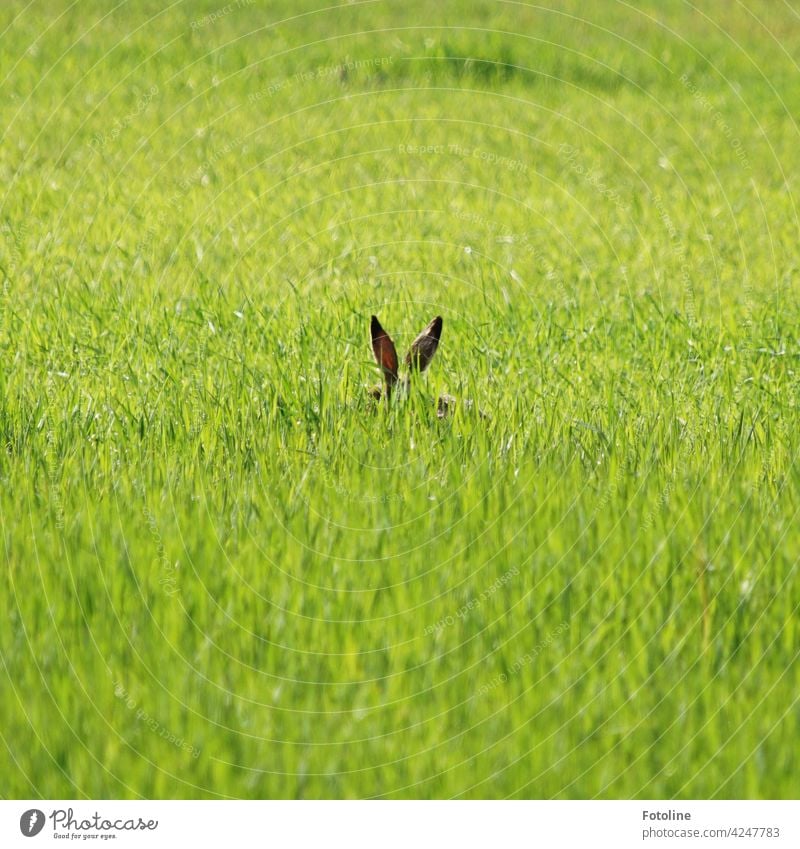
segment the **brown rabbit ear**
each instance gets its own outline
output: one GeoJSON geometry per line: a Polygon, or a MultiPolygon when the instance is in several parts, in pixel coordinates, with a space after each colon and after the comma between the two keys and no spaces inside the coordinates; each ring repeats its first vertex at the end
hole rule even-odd
{"type": "Polygon", "coordinates": [[[443,320],[441,316],[437,316],[430,323],[419,335],[412,344],[405,359],[406,366],[412,369],[417,369],[421,372],[427,368],[433,358],[438,346],[442,330],[443,320]]]}
{"type": "Polygon", "coordinates": [[[377,317],[373,315],[371,319],[371,331],[372,345],[375,358],[383,373],[388,395],[391,391],[392,386],[398,381],[398,359],[394,343],[381,325],[377,317]]]}

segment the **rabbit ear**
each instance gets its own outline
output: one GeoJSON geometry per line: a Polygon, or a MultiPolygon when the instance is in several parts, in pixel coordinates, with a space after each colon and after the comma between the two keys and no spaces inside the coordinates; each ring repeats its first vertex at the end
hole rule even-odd
{"type": "Polygon", "coordinates": [[[405,360],[406,366],[412,369],[417,369],[421,372],[427,368],[433,358],[438,346],[442,330],[443,321],[441,316],[437,316],[430,323],[419,335],[412,344],[405,360]]]}
{"type": "Polygon", "coordinates": [[[381,325],[377,318],[374,314],[371,318],[371,334],[374,356],[384,375],[388,395],[391,391],[392,386],[398,381],[398,359],[394,343],[381,325]]]}

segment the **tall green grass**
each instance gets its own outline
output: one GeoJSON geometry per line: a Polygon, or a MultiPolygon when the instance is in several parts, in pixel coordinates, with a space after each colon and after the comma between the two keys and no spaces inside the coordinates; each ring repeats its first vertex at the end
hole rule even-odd
{"type": "Polygon", "coordinates": [[[799,166],[796,11],[772,3],[599,5],[360,3],[325,9],[285,3],[163,5],[141,2],[113,9],[105,4],[9,4],[0,11],[0,176],[0,438],[0,594],[0,793],[5,797],[793,797],[798,709],[798,346],[796,173],[799,166]],[[364,389],[379,378],[369,347],[369,314],[377,313],[403,350],[435,313],[444,316],[442,347],[406,403],[375,410],[364,389]],[[455,417],[437,420],[432,399],[445,390],[461,400],[455,417]]]}

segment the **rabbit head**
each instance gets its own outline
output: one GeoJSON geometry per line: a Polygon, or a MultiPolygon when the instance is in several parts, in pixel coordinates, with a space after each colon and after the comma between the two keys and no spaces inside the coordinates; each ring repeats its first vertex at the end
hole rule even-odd
{"type": "Polygon", "coordinates": [[[438,347],[441,335],[443,321],[441,316],[435,317],[413,342],[404,360],[405,372],[401,381],[398,373],[399,363],[395,346],[391,338],[381,325],[377,317],[374,314],[371,318],[371,331],[372,347],[375,358],[383,374],[384,388],[378,388],[372,391],[373,397],[385,397],[388,402],[398,381],[407,390],[413,372],[423,372],[429,365],[438,347]]]}

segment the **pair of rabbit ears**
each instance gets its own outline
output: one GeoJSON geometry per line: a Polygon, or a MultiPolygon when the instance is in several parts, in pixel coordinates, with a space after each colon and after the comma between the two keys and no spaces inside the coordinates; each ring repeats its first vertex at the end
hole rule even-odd
{"type": "MultiPolygon", "coordinates": [[[[375,358],[383,373],[388,391],[398,381],[398,359],[395,346],[391,338],[381,325],[377,317],[372,314],[371,321],[371,334],[373,351],[375,358]]],[[[437,316],[428,325],[414,340],[405,358],[405,365],[410,370],[424,371],[430,363],[438,347],[441,334],[443,321],[441,316],[437,316]]]]}

